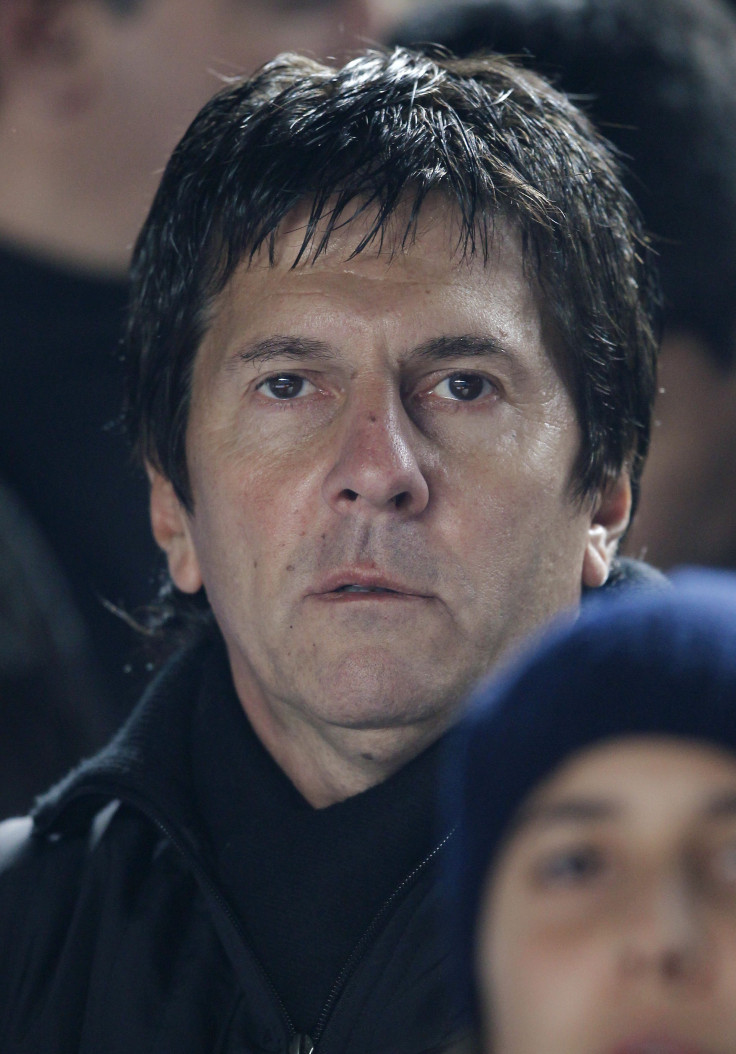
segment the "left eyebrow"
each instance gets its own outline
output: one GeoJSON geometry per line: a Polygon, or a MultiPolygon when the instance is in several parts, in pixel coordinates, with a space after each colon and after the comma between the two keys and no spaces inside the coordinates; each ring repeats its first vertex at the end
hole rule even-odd
{"type": "Polygon", "coordinates": [[[410,353],[411,357],[421,358],[441,361],[450,358],[467,356],[472,357],[489,357],[502,356],[512,359],[516,358],[513,352],[497,339],[489,336],[459,335],[432,338],[415,347],[410,353]]]}
{"type": "Polygon", "coordinates": [[[231,357],[230,362],[234,365],[250,364],[261,365],[278,358],[292,359],[296,361],[319,359],[331,359],[335,357],[334,351],[328,343],[319,340],[296,336],[275,335],[239,347],[231,357]]]}
{"type": "Polygon", "coordinates": [[[434,362],[440,364],[452,359],[470,358],[502,360],[519,379],[528,375],[529,368],[524,359],[516,350],[495,337],[488,335],[481,336],[460,334],[452,336],[441,336],[430,339],[412,349],[406,357],[408,361],[419,360],[434,362]]]}

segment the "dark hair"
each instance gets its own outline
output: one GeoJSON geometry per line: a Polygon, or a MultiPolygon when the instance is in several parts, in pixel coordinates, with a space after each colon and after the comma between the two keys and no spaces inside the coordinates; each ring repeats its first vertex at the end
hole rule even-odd
{"type": "Polygon", "coordinates": [[[700,336],[713,360],[725,370],[736,363],[736,57],[736,18],[717,0],[555,0],[462,0],[422,9],[395,31],[398,41],[434,41],[463,56],[485,47],[523,56],[564,91],[572,93],[601,130],[627,157],[625,182],[641,208],[660,257],[665,325],[700,336]]]}
{"type": "Polygon", "coordinates": [[[292,54],[278,57],[252,78],[233,83],[204,106],[172,156],[135,249],[132,268],[132,304],[128,337],[129,385],[126,417],[138,452],[167,476],[186,507],[193,508],[184,449],[192,366],[208,322],[208,309],[240,263],[266,245],[272,255],[280,222],[300,201],[312,202],[300,257],[307,260],[324,252],[334,228],[360,213],[374,217],[370,232],[355,246],[354,254],[389,237],[397,247],[411,243],[421,205],[430,191],[441,190],[461,220],[458,250],[487,257],[496,215],[508,215],[521,231],[527,263],[531,265],[565,346],[562,370],[572,390],[583,438],[574,477],[579,498],[593,493],[629,466],[635,490],[648,442],[656,349],[652,318],[655,293],[647,247],[635,206],[620,184],[615,161],[592,126],[566,98],[537,77],[494,55],[464,61],[397,50],[366,52],[338,70],[292,54]],[[407,199],[412,205],[406,227],[393,234],[390,221],[407,199]],[[327,223],[317,237],[319,219],[327,223]]]}

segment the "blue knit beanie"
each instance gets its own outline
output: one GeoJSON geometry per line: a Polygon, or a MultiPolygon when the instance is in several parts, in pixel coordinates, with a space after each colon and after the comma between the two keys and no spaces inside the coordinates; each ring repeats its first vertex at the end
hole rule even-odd
{"type": "Polygon", "coordinates": [[[554,629],[504,675],[477,690],[468,713],[449,741],[450,748],[443,786],[443,806],[458,821],[447,872],[450,916],[454,924],[460,995],[471,1018],[477,1020],[478,1007],[473,976],[474,932],[486,875],[523,799],[569,756],[600,741],[632,734],[663,734],[707,741],[736,751],[736,574],[689,571],[675,577],[673,589],[635,593],[589,603],[576,622],[554,629]]]}

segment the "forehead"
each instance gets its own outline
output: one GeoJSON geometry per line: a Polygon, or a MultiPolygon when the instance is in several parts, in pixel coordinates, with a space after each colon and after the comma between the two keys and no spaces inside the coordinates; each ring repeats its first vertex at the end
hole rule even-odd
{"type": "Polygon", "coordinates": [[[369,211],[339,218],[323,252],[314,252],[329,220],[323,217],[305,251],[308,204],[301,205],[284,220],[275,238],[272,255],[265,247],[250,260],[241,264],[211,308],[209,335],[220,348],[231,332],[245,330],[254,337],[293,330],[323,336],[325,329],[383,334],[387,345],[396,347],[440,332],[485,335],[490,327],[501,340],[508,336],[531,348],[552,343],[543,303],[535,278],[527,273],[518,230],[500,215],[494,223],[488,256],[463,252],[460,221],[456,210],[438,195],[424,203],[413,235],[405,240],[410,205],[401,205],[380,236],[355,253],[356,248],[372,229],[375,215],[369,211]]]}
{"type": "Polygon", "coordinates": [[[279,226],[271,260],[263,250],[257,254],[249,268],[321,273],[365,271],[383,275],[386,268],[397,264],[409,271],[423,272],[449,282],[462,280],[469,274],[483,274],[502,258],[512,257],[522,267],[521,238],[514,225],[501,214],[487,221],[493,235],[489,261],[484,260],[479,240],[477,252],[465,251],[461,219],[458,208],[440,192],[435,191],[426,198],[416,217],[412,218],[412,201],[408,196],[402,199],[374,237],[370,237],[376,225],[377,209],[361,199],[352,200],[342,213],[334,215],[330,204],[318,219],[309,242],[305,243],[312,201],[304,200],[286,216],[279,226]],[[316,251],[327,234],[325,251],[316,251]]]}
{"type": "MultiPolygon", "coordinates": [[[[600,803],[610,806],[610,815],[622,815],[657,811],[659,815],[685,816],[688,810],[716,799],[721,793],[732,794],[736,789],[736,754],[715,744],[666,736],[631,736],[609,741],[585,750],[565,762],[532,796],[525,811],[530,818],[544,819],[568,815],[565,803],[583,802],[600,803]]],[[[570,808],[569,816],[576,815],[575,810],[570,808]]]]}

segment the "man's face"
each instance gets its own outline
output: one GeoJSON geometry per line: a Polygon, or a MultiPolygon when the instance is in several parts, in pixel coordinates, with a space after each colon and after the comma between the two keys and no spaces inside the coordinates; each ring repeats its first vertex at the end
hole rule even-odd
{"type": "MultiPolygon", "coordinates": [[[[393,257],[372,248],[345,262],[365,228],[359,219],[334,236],[325,255],[290,269],[304,232],[298,228],[279,236],[275,266],[262,257],[237,272],[219,300],[195,363],[186,446],[194,514],[176,508],[182,527],[169,551],[170,570],[179,587],[192,592],[202,581],[226,642],[237,689],[245,705],[267,706],[272,713],[296,712],[308,723],[360,728],[446,725],[464,694],[514,643],[562,608],[577,604],[584,573],[595,579],[601,528],[570,496],[571,471],[580,442],[572,401],[553,363],[536,291],[523,271],[519,239],[500,222],[490,261],[464,262],[448,248],[458,242],[454,218],[441,202],[427,206],[415,245],[393,257]]],[[[172,492],[159,477],[153,492],[154,523],[172,492]]]]}
{"type": "Polygon", "coordinates": [[[487,1028],[485,1050],[498,1054],[726,1054],[736,1052],[736,756],[713,747],[660,739],[637,738],[605,744],[569,761],[534,795],[491,875],[480,917],[477,972],[487,1028]]]}

